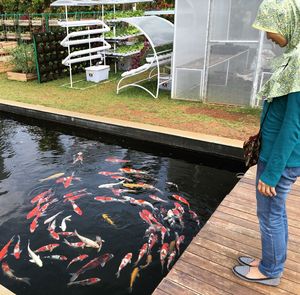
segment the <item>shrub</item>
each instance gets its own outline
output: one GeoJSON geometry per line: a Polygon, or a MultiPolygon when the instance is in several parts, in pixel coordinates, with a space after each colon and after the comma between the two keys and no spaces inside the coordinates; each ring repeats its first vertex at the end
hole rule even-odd
{"type": "Polygon", "coordinates": [[[10,53],[12,57],[11,62],[14,67],[14,71],[27,74],[30,73],[35,73],[36,69],[34,57],[34,49],[32,44],[21,44],[12,50],[10,53]]]}

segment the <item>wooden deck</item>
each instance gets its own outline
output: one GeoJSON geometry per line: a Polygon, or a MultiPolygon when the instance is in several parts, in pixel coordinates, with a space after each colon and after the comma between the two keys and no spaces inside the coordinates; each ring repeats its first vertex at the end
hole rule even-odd
{"type": "Polygon", "coordinates": [[[256,214],[255,183],[255,169],[251,168],[223,201],[209,220],[193,240],[169,273],[154,292],[153,295],[194,295],[198,294],[209,295],[229,294],[242,295],[251,295],[268,294],[277,295],[300,294],[300,188],[300,180],[295,184],[288,198],[287,207],[289,222],[289,239],[288,258],[281,283],[278,287],[269,287],[258,284],[245,282],[234,276],[231,269],[237,262],[237,257],[241,255],[250,255],[260,258],[261,249],[259,229],[256,214]]]}

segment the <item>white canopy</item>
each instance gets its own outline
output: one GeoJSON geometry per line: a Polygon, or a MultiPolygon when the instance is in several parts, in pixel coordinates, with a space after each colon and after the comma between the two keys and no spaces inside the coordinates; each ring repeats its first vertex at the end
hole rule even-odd
{"type": "Polygon", "coordinates": [[[108,5],[127,4],[133,3],[148,2],[153,2],[153,0],[57,0],[50,5],[53,6],[85,6],[104,5],[108,5]]]}

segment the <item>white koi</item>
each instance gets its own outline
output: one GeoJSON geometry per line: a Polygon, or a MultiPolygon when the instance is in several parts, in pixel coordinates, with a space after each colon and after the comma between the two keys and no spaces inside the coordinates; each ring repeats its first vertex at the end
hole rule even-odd
{"type": "Polygon", "coordinates": [[[65,232],[67,227],[66,225],[66,221],[71,221],[71,219],[72,215],[70,215],[64,218],[63,219],[60,226],[59,226],[63,232],[65,232]]]}
{"type": "Polygon", "coordinates": [[[51,222],[59,215],[63,212],[63,210],[59,212],[51,217],[44,221],[44,224],[50,223],[51,222]]]}
{"type": "Polygon", "coordinates": [[[43,265],[43,263],[41,259],[40,260],[40,256],[35,254],[30,248],[30,240],[28,240],[28,248],[27,246],[28,253],[31,258],[31,260],[28,260],[31,262],[36,264],[40,267],[44,266],[43,265]]]}

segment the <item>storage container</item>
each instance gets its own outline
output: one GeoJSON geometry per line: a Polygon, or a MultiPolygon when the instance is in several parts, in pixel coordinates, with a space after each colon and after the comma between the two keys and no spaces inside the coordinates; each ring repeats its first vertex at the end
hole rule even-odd
{"type": "Polygon", "coordinates": [[[107,80],[109,75],[110,67],[106,65],[97,65],[99,66],[94,66],[88,67],[84,70],[86,70],[86,77],[87,81],[98,83],[102,81],[107,80]]]}

